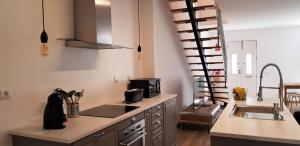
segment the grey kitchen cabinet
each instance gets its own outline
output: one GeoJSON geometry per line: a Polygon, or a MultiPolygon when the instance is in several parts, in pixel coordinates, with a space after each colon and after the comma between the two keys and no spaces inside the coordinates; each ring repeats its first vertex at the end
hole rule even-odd
{"type": "Polygon", "coordinates": [[[172,99],[167,101],[161,104],[159,104],[145,111],[146,119],[145,117],[146,123],[146,130],[148,134],[147,133],[146,140],[146,145],[149,146],[175,146],[176,144],[176,128],[177,130],[176,124],[177,126],[176,117],[176,99],[174,98],[172,99]]]}
{"type": "Polygon", "coordinates": [[[115,125],[110,127],[95,133],[89,136],[79,140],[73,143],[72,146],[113,146],[117,145],[117,134],[116,127],[115,125]]]}
{"type": "Polygon", "coordinates": [[[146,146],[163,146],[163,104],[158,104],[149,109],[145,111],[146,116],[145,121],[146,119],[146,130],[147,134],[146,139],[146,146]]]}
{"type": "Polygon", "coordinates": [[[156,137],[152,139],[152,146],[164,146],[164,142],[163,137],[162,135],[160,135],[156,136],[156,137]]]}
{"type": "Polygon", "coordinates": [[[164,102],[164,146],[175,146],[176,144],[176,132],[177,128],[176,110],[176,99],[171,99],[171,100],[164,102]]]}
{"type": "Polygon", "coordinates": [[[114,126],[112,126],[97,132],[79,140],[71,144],[66,144],[55,142],[42,140],[30,138],[23,137],[17,136],[13,136],[13,146],[116,146],[117,144],[117,135],[116,131],[117,129],[115,124],[114,126]]]}
{"type": "MultiPolygon", "coordinates": [[[[174,98],[167,101],[156,105],[142,112],[117,123],[111,126],[89,135],[76,141],[69,144],[52,141],[20,136],[12,135],[13,142],[13,146],[119,146],[120,141],[123,141],[122,137],[122,133],[120,131],[125,129],[129,126],[142,120],[145,119],[145,129],[146,133],[145,142],[146,146],[175,146],[176,144],[176,99],[174,98]]],[[[140,146],[142,144],[138,143],[136,144],[140,146]]]]}
{"type": "Polygon", "coordinates": [[[146,137],[146,146],[150,146],[152,145],[151,142],[151,109],[149,109],[145,111],[145,121],[146,125],[145,126],[147,134],[146,137]]]}

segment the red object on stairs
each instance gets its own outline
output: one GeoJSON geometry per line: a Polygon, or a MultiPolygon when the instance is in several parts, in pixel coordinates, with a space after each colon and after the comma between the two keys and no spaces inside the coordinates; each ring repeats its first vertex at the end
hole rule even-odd
{"type": "Polygon", "coordinates": [[[221,47],[217,44],[216,43],[215,51],[221,51],[221,47]]]}

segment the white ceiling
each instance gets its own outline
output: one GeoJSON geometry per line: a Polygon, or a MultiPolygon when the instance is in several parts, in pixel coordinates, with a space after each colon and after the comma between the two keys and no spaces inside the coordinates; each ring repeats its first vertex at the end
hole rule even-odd
{"type": "Polygon", "coordinates": [[[291,26],[300,25],[300,0],[216,0],[222,12],[223,17],[225,20],[224,30],[237,30],[250,29],[263,28],[278,27],[291,26]]]}

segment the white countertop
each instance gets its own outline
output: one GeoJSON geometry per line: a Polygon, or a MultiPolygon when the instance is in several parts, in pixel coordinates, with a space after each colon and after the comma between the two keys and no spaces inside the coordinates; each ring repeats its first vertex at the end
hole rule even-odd
{"type": "Polygon", "coordinates": [[[140,102],[133,104],[129,104],[135,106],[140,106],[140,108],[127,113],[115,118],[106,118],[96,117],[80,116],[77,118],[71,118],[65,123],[66,127],[65,129],[57,130],[44,130],[42,122],[32,125],[24,126],[26,127],[16,129],[9,131],[10,134],[20,136],[38,139],[57,142],[70,144],[78,140],[96,132],[103,129],[113,125],[119,122],[137,114],[146,110],[156,105],[176,97],[176,94],[163,94],[165,95],[160,95],[152,98],[146,99],[140,102]]]}
{"type": "Polygon", "coordinates": [[[266,120],[250,119],[246,119],[235,117],[234,116],[230,117],[230,115],[235,104],[242,105],[272,106],[274,102],[278,103],[280,99],[273,98],[275,99],[269,99],[265,101],[261,102],[256,101],[256,98],[250,98],[248,97],[247,101],[238,101],[230,100],[230,101],[211,130],[211,136],[218,136],[223,137],[244,139],[251,140],[265,141],[279,143],[300,144],[300,127],[286,106],[284,106],[284,111],[281,113],[284,117],[284,121],[266,120]]]}

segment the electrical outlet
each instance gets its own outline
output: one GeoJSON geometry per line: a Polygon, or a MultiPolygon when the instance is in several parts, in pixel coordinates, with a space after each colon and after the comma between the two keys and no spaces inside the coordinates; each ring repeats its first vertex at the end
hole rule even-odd
{"type": "Polygon", "coordinates": [[[7,89],[0,89],[0,100],[6,100],[11,98],[11,90],[7,89]]]}

